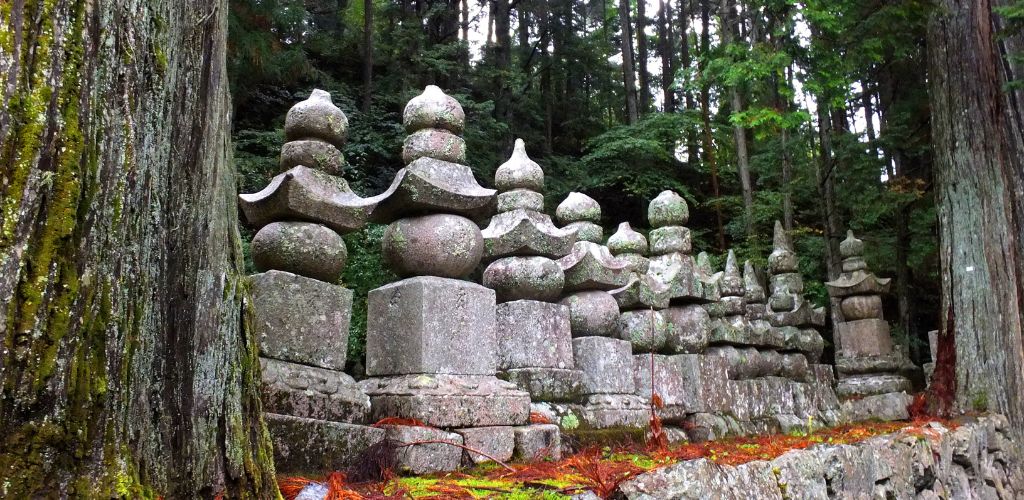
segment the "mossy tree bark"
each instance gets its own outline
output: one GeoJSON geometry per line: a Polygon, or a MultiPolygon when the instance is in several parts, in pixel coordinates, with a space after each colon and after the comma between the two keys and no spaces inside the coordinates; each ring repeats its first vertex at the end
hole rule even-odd
{"type": "Polygon", "coordinates": [[[945,387],[960,408],[998,411],[1007,414],[1018,438],[1024,437],[1024,350],[1022,344],[1024,265],[1024,227],[1021,182],[1024,177],[1024,141],[1019,110],[1014,110],[1005,87],[1008,54],[1001,50],[991,3],[983,0],[965,2],[946,0],[939,2],[928,25],[929,76],[940,235],[943,325],[934,386],[945,387]]]}
{"type": "Polygon", "coordinates": [[[255,339],[248,335],[242,310],[245,293],[229,143],[230,122],[225,60],[227,0],[9,0],[0,3],[0,339],[0,497],[135,497],[161,495],[171,498],[276,497],[271,450],[258,399],[258,367],[255,339]]]}

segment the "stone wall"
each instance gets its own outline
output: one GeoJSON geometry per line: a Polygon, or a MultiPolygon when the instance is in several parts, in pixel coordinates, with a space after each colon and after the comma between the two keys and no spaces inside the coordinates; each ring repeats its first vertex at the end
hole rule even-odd
{"type": "Polygon", "coordinates": [[[1019,461],[1009,450],[1016,444],[1009,441],[1006,418],[996,415],[981,418],[951,430],[933,422],[923,434],[898,433],[870,439],[854,445],[820,445],[809,449],[791,451],[771,461],[756,461],[734,467],[718,465],[706,459],[685,462],[644,474],[620,485],[618,498],[637,499],[705,499],[714,491],[713,499],[831,499],[862,498],[915,499],[1020,498],[1024,495],[1024,472],[1019,461]]]}

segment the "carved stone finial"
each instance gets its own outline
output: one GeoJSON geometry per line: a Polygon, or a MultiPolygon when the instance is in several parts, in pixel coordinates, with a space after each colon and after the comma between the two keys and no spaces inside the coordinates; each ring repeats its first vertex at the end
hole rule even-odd
{"type": "Polygon", "coordinates": [[[848,230],[846,239],[840,243],[840,253],[843,258],[851,258],[862,257],[864,249],[864,244],[862,240],[856,238],[852,230],[848,230]]]}
{"type": "Polygon", "coordinates": [[[525,189],[537,192],[543,192],[544,176],[542,168],[535,162],[530,159],[525,150],[525,142],[521,139],[517,139],[511,156],[508,161],[499,166],[495,174],[495,186],[500,193],[516,189],[525,189]]]}
{"type": "Polygon", "coordinates": [[[673,191],[667,190],[660,193],[655,199],[650,202],[648,209],[648,221],[652,228],[658,228],[668,226],[681,226],[685,225],[689,217],[688,207],[685,199],[673,191]]]}
{"type": "Polygon", "coordinates": [[[338,148],[342,148],[347,141],[348,122],[347,117],[338,107],[333,104],[330,94],[320,89],[315,89],[307,99],[296,104],[287,112],[285,124],[285,134],[288,141],[314,138],[323,140],[338,148]]]}

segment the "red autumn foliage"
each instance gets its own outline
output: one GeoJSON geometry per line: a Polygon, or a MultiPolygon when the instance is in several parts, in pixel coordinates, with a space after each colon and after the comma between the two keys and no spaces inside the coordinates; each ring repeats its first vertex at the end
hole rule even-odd
{"type": "MultiPolygon", "coordinates": [[[[364,500],[365,496],[347,487],[345,474],[341,472],[333,472],[328,475],[323,483],[328,489],[324,500],[364,500]]],[[[307,478],[299,477],[286,477],[279,479],[278,484],[283,497],[287,500],[292,500],[297,497],[302,490],[311,483],[318,482],[307,478]]]]}
{"type": "Polygon", "coordinates": [[[531,424],[553,424],[552,420],[546,416],[538,412],[531,412],[529,416],[529,420],[531,424]]]}
{"type": "Polygon", "coordinates": [[[927,416],[927,401],[924,393],[919,393],[914,396],[912,403],[907,407],[909,416],[913,419],[918,419],[927,416]]]}

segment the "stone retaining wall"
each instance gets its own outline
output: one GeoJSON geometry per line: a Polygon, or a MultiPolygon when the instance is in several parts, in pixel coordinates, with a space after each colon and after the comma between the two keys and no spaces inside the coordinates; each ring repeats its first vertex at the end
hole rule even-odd
{"type": "Polygon", "coordinates": [[[804,450],[793,450],[771,461],[756,461],[734,467],[718,465],[707,459],[688,461],[644,474],[622,484],[617,498],[634,499],[830,499],[866,498],[905,499],[1014,499],[1024,497],[1024,475],[1018,455],[1013,455],[1014,444],[1008,439],[1006,417],[995,415],[977,419],[951,430],[937,424],[930,424],[924,435],[900,433],[877,437],[852,445],[820,445],[804,450]]]}

